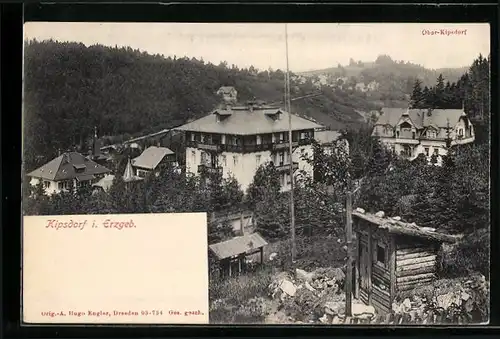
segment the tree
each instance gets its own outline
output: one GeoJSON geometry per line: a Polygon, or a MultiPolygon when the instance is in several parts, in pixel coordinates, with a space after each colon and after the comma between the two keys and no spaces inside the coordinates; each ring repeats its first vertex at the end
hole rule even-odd
{"type": "Polygon", "coordinates": [[[422,82],[418,79],[416,79],[413,86],[411,97],[411,107],[414,108],[422,108],[424,101],[424,99],[422,91],[422,82]]]}
{"type": "Polygon", "coordinates": [[[273,163],[267,163],[259,167],[256,172],[253,180],[250,184],[247,190],[247,202],[250,207],[255,207],[258,202],[263,200],[267,198],[274,199],[279,196],[281,189],[281,184],[279,175],[273,163]]]}

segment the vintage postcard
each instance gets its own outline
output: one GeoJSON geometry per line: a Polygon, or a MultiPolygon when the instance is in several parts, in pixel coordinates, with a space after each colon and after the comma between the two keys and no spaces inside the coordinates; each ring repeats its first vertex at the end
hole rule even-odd
{"type": "Polygon", "coordinates": [[[29,22],[25,24],[23,96],[23,319],[26,324],[327,324],[485,324],[489,322],[490,216],[490,32],[489,24],[345,23],[99,23],[29,22]]]}

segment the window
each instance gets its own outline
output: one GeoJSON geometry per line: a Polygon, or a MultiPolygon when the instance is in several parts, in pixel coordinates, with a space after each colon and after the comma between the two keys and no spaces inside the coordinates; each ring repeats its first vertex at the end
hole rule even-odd
{"type": "Polygon", "coordinates": [[[436,131],[432,130],[429,130],[427,133],[427,134],[429,138],[436,138],[436,131]]]}
{"type": "Polygon", "coordinates": [[[257,167],[260,165],[261,161],[261,155],[257,155],[256,158],[256,163],[257,167]]]}
{"type": "Polygon", "coordinates": [[[194,151],[192,151],[192,162],[195,163],[196,163],[196,152],[194,151]]]}
{"type": "Polygon", "coordinates": [[[284,160],[285,156],[284,152],[281,152],[280,155],[279,160],[279,164],[282,165],[284,164],[284,160]]]}
{"type": "Polygon", "coordinates": [[[48,181],[44,181],[43,184],[44,188],[49,188],[50,186],[50,182],[48,181]]]}
{"type": "Polygon", "coordinates": [[[279,133],[279,141],[281,144],[284,140],[284,133],[279,133]]]}
{"type": "Polygon", "coordinates": [[[227,162],[226,155],[222,155],[222,162],[224,166],[227,166],[227,162]]]}
{"type": "Polygon", "coordinates": [[[434,155],[438,156],[439,154],[439,149],[438,148],[434,148],[434,155]]]}
{"type": "Polygon", "coordinates": [[[385,247],[381,244],[377,244],[377,248],[376,259],[378,264],[382,264],[384,267],[386,263],[386,254],[385,247]]]}
{"type": "Polygon", "coordinates": [[[200,139],[201,143],[204,143],[205,141],[205,135],[203,134],[201,134],[200,139]]]}
{"type": "Polygon", "coordinates": [[[416,135],[416,133],[414,132],[412,132],[412,139],[415,139],[416,135]]]}
{"type": "Polygon", "coordinates": [[[195,139],[195,134],[193,133],[190,134],[191,141],[193,141],[194,143],[195,139]]]}
{"type": "Polygon", "coordinates": [[[237,156],[233,156],[233,160],[235,167],[238,163],[238,157],[237,156]]]}
{"type": "Polygon", "coordinates": [[[428,156],[429,156],[429,149],[427,146],[425,149],[425,155],[428,156]]]}
{"type": "Polygon", "coordinates": [[[458,131],[459,137],[463,137],[464,133],[464,131],[461,127],[458,131]]]}
{"type": "Polygon", "coordinates": [[[400,132],[398,131],[396,131],[396,137],[399,138],[400,132]]]}

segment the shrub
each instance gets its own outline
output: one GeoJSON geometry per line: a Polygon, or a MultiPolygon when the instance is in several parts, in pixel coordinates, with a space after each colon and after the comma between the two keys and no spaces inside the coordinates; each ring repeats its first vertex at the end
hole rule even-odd
{"type": "Polygon", "coordinates": [[[466,235],[460,243],[449,250],[442,250],[440,254],[441,258],[440,263],[439,272],[441,276],[446,277],[468,276],[476,272],[478,272],[489,278],[489,259],[490,255],[489,251],[490,245],[490,235],[488,230],[483,229],[467,235],[466,235]]]}

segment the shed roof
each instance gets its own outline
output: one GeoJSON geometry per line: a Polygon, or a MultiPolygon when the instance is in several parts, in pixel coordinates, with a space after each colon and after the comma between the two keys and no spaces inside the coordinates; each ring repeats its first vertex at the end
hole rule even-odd
{"type": "Polygon", "coordinates": [[[372,214],[353,211],[351,215],[367,221],[371,224],[381,229],[386,229],[390,233],[403,235],[426,239],[432,241],[453,243],[460,239],[460,236],[446,234],[427,228],[418,226],[413,223],[409,223],[398,221],[392,218],[382,218],[372,214]]]}
{"type": "Polygon", "coordinates": [[[209,246],[210,250],[216,255],[219,260],[225,259],[230,257],[258,249],[268,244],[260,234],[256,233],[252,233],[252,234],[236,237],[232,239],[222,242],[215,244],[209,246]]]}

